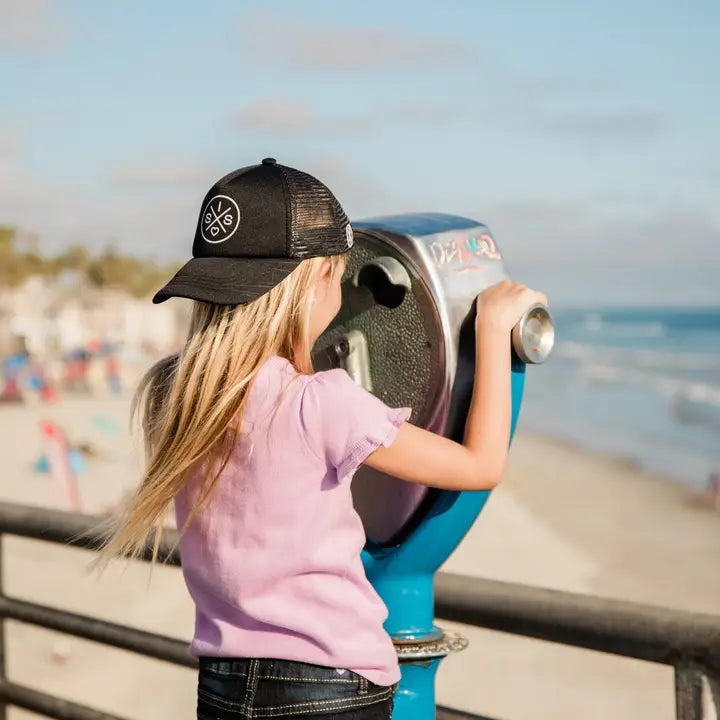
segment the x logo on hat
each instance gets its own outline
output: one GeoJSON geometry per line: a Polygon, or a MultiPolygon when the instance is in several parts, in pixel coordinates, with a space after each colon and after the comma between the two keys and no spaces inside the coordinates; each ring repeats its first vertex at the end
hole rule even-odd
{"type": "Polygon", "coordinates": [[[204,240],[210,243],[220,243],[230,238],[236,232],[240,218],[240,213],[237,203],[231,198],[225,195],[216,195],[206,205],[201,217],[201,234],[204,240]]]}

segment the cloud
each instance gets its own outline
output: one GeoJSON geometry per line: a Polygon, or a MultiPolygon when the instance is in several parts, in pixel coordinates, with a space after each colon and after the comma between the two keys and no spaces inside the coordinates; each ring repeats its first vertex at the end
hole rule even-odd
{"type": "Polygon", "coordinates": [[[44,252],[56,252],[71,243],[81,243],[93,250],[99,250],[113,242],[124,251],[142,256],[153,256],[166,260],[181,257],[189,253],[202,195],[197,189],[186,186],[175,186],[160,194],[154,193],[151,198],[141,188],[136,192],[88,195],[78,188],[32,176],[16,167],[9,166],[5,169],[0,163],[0,219],[37,236],[44,252]],[[6,171],[12,183],[4,182],[6,171]]]}
{"type": "Polygon", "coordinates": [[[0,125],[0,160],[14,155],[19,152],[22,146],[21,136],[10,127],[0,125]]]}
{"type": "Polygon", "coordinates": [[[35,54],[42,54],[56,49],[66,41],[68,34],[67,24],[58,16],[56,3],[52,0],[0,0],[0,43],[2,47],[17,51],[35,54]]]}
{"type": "Polygon", "coordinates": [[[470,58],[472,54],[468,46],[443,36],[414,36],[402,31],[389,28],[354,28],[338,26],[319,26],[300,19],[261,11],[244,15],[240,25],[244,45],[266,60],[291,64],[295,67],[326,70],[352,71],[373,70],[424,69],[456,64],[470,58]]]}
{"type": "Polygon", "coordinates": [[[335,28],[328,31],[316,31],[299,39],[291,51],[290,59],[310,67],[346,70],[401,68],[412,68],[451,64],[467,60],[470,54],[468,49],[456,41],[440,37],[410,37],[384,29],[345,29],[335,28]]]}
{"type": "Polygon", "coordinates": [[[321,120],[308,107],[292,101],[268,98],[249,104],[239,112],[234,120],[241,126],[252,130],[279,134],[290,134],[310,132],[321,130],[321,120]]]}
{"type": "Polygon", "coordinates": [[[549,121],[547,125],[548,129],[561,133],[569,133],[593,140],[613,140],[617,139],[626,140],[645,139],[658,133],[663,128],[663,123],[659,117],[648,113],[620,113],[600,115],[573,115],[559,118],[549,121]]]}
{"type": "Polygon", "coordinates": [[[375,211],[389,194],[377,184],[358,176],[343,158],[336,156],[326,156],[315,160],[310,160],[304,166],[312,174],[333,190],[349,216],[356,217],[375,211]]]}
{"type": "Polygon", "coordinates": [[[162,177],[143,176],[140,165],[135,166],[134,176],[139,185],[128,184],[121,193],[108,184],[98,183],[91,189],[32,173],[15,159],[4,161],[0,158],[0,222],[10,224],[36,236],[43,251],[53,254],[72,243],[81,243],[96,252],[112,242],[125,251],[146,257],[150,256],[165,260],[181,258],[189,253],[201,202],[209,180],[215,180],[218,174],[212,172],[199,186],[175,183],[158,192],[146,181],[160,181],[162,177]]]}
{"type": "Polygon", "coordinates": [[[720,264],[720,218],[714,218],[700,208],[688,207],[666,210],[648,207],[643,215],[624,213],[612,216],[587,203],[550,203],[537,198],[522,202],[488,208],[476,217],[488,223],[514,277],[546,292],[552,304],[591,306],[628,303],[673,304],[720,304],[720,288],[715,278],[716,269],[720,264]]]}
{"type": "Polygon", "coordinates": [[[128,164],[117,168],[111,173],[111,181],[117,185],[138,186],[172,186],[194,184],[204,182],[209,184],[218,173],[217,169],[212,168],[209,164],[194,160],[178,161],[161,160],[156,162],[149,162],[145,161],[128,164]]]}
{"type": "Polygon", "coordinates": [[[373,133],[394,125],[424,125],[432,127],[439,127],[464,120],[469,121],[468,114],[458,106],[440,103],[415,103],[404,106],[384,108],[379,112],[348,112],[322,115],[302,103],[275,98],[267,98],[248,104],[233,119],[234,123],[246,129],[276,135],[303,135],[321,133],[325,135],[361,135],[373,133]]]}
{"type": "Polygon", "coordinates": [[[589,203],[553,203],[537,199],[499,205],[487,209],[479,218],[486,221],[497,235],[501,246],[507,237],[514,254],[528,263],[544,265],[567,265],[596,263],[604,266],[617,265],[635,265],[648,268],[671,267],[711,262],[720,263],[720,221],[698,207],[681,207],[665,211],[649,206],[642,214],[626,212],[611,214],[589,203]]]}

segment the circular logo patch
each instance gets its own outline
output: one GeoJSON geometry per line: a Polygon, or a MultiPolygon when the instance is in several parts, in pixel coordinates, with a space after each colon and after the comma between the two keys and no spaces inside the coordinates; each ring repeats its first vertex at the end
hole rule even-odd
{"type": "Polygon", "coordinates": [[[352,248],[354,243],[354,239],[352,227],[349,223],[347,226],[346,224],[346,237],[348,248],[352,248]]]}
{"type": "Polygon", "coordinates": [[[231,198],[225,195],[215,195],[207,204],[202,213],[200,226],[203,239],[210,243],[218,243],[223,242],[230,238],[236,231],[240,220],[240,212],[237,203],[231,198]]]}

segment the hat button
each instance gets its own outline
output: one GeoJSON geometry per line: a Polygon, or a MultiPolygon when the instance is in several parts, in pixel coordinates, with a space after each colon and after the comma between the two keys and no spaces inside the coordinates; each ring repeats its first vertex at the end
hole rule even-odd
{"type": "Polygon", "coordinates": [[[261,161],[263,165],[276,165],[277,162],[275,158],[265,158],[261,161]]]}

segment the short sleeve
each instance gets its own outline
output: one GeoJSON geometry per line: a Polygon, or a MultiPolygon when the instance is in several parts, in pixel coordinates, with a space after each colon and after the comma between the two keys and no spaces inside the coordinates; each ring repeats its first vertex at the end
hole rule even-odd
{"type": "Polygon", "coordinates": [[[341,368],[316,373],[304,388],[301,404],[302,431],[309,447],[322,459],[337,470],[337,480],[342,480],[352,475],[361,463],[379,446],[390,446],[395,439],[400,425],[410,417],[411,408],[390,408],[379,399],[354,382],[347,372],[341,368]]]}

